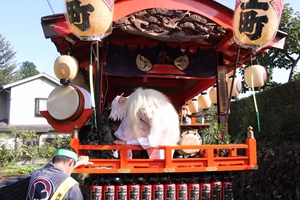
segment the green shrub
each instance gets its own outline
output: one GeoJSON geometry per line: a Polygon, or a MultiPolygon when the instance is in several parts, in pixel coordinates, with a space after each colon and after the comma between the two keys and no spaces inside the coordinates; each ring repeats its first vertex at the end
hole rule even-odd
{"type": "Polygon", "coordinates": [[[17,152],[13,150],[7,149],[5,145],[3,144],[0,148],[0,166],[4,166],[8,165],[12,161],[16,160],[16,159],[18,156],[17,152]]]}
{"type": "MultiPolygon", "coordinates": [[[[7,166],[11,163],[14,163],[18,161],[30,161],[33,159],[38,159],[42,158],[51,159],[55,153],[56,149],[69,144],[70,140],[70,137],[56,138],[49,142],[45,142],[44,145],[39,146],[38,144],[34,143],[34,141],[38,141],[39,137],[34,130],[19,130],[12,128],[10,133],[14,136],[15,144],[14,149],[7,149],[5,142],[7,138],[6,134],[0,132],[0,142],[4,143],[0,148],[0,166],[7,166]]],[[[29,169],[19,169],[22,171],[31,170],[29,169]]]]}
{"type": "Polygon", "coordinates": [[[299,101],[300,97],[300,80],[296,80],[267,90],[255,93],[259,116],[259,125],[256,116],[256,112],[254,104],[253,95],[233,102],[231,102],[230,113],[228,124],[228,131],[233,138],[240,137],[242,134],[246,139],[247,135],[247,127],[252,125],[257,144],[259,146],[297,146],[300,142],[300,125],[299,121],[300,117],[300,105],[299,101]]]}

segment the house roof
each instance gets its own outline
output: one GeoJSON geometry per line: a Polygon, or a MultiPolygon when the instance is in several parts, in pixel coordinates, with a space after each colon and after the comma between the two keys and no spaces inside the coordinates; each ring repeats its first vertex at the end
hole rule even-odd
{"type": "Polygon", "coordinates": [[[33,80],[38,79],[42,77],[43,77],[49,80],[58,85],[60,84],[59,80],[56,79],[47,74],[43,73],[39,73],[41,74],[38,74],[28,78],[20,80],[21,81],[16,81],[16,82],[1,86],[0,89],[6,89],[19,85],[23,84],[27,82],[29,82],[33,80]]]}

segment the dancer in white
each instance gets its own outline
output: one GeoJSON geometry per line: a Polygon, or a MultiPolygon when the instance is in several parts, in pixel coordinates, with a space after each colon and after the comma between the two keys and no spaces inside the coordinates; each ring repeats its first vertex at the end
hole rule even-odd
{"type": "MultiPolygon", "coordinates": [[[[115,135],[118,139],[113,143],[124,145],[140,145],[147,151],[149,158],[164,159],[164,151],[162,150],[155,149],[155,147],[168,145],[172,146],[177,145],[180,135],[180,130],[178,117],[178,113],[165,95],[157,90],[138,88],[128,97],[117,96],[115,100],[119,101],[120,106],[124,108],[125,114],[118,112],[124,116],[119,127],[115,133],[115,135]],[[125,105],[121,102],[125,100],[125,105]]],[[[120,107],[117,108],[112,105],[112,109],[113,117],[111,114],[110,118],[117,119],[115,110],[119,110],[120,107]]]]}

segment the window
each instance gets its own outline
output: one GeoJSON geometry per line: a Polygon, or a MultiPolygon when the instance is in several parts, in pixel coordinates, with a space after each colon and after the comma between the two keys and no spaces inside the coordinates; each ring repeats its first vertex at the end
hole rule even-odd
{"type": "Polygon", "coordinates": [[[41,116],[41,115],[40,111],[47,110],[47,98],[35,98],[35,115],[37,116],[41,116]]]}

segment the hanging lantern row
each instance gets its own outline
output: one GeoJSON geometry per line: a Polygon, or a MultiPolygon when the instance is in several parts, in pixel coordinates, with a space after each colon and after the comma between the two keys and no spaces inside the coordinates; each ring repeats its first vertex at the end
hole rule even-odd
{"type": "Polygon", "coordinates": [[[199,94],[199,97],[196,97],[189,102],[188,105],[188,110],[192,113],[198,113],[199,111],[199,107],[202,110],[206,110],[210,108],[212,102],[208,94],[206,93],[208,92],[202,92],[200,96],[199,94]]]}
{"type": "Polygon", "coordinates": [[[111,33],[112,29],[111,25],[113,16],[114,5],[114,1],[110,0],[83,0],[79,1],[73,0],[65,0],[66,15],[66,19],[70,29],[74,35],[78,37],[80,40],[87,41],[94,41],[98,40],[101,41],[105,37],[111,33]]]}
{"type": "MultiPolygon", "coordinates": [[[[218,103],[217,96],[217,85],[215,84],[211,89],[210,87],[209,93],[205,92],[201,93],[202,94],[197,97],[193,98],[188,104],[188,110],[189,112],[194,114],[199,112],[199,108],[203,110],[205,110],[209,109],[212,103],[215,105],[218,103]]],[[[264,85],[267,78],[267,72],[265,68],[263,66],[259,65],[253,65],[248,67],[247,67],[244,73],[244,76],[246,84],[250,87],[261,87],[264,85]]],[[[232,77],[231,77],[227,79],[228,81],[227,85],[228,87],[228,97],[230,94],[230,92],[232,84],[233,84],[232,92],[231,96],[236,97],[241,93],[242,89],[242,83],[240,79],[236,78],[234,78],[234,83],[232,77]]]]}
{"type": "MultiPolygon", "coordinates": [[[[240,93],[242,89],[242,84],[240,79],[235,78],[233,85],[232,97],[237,97],[240,93]]],[[[217,96],[217,85],[215,84],[211,89],[210,87],[209,93],[209,97],[212,103],[215,105],[218,103],[217,96]]],[[[228,95],[230,95],[231,86],[233,78],[228,78],[228,95]]]]}

